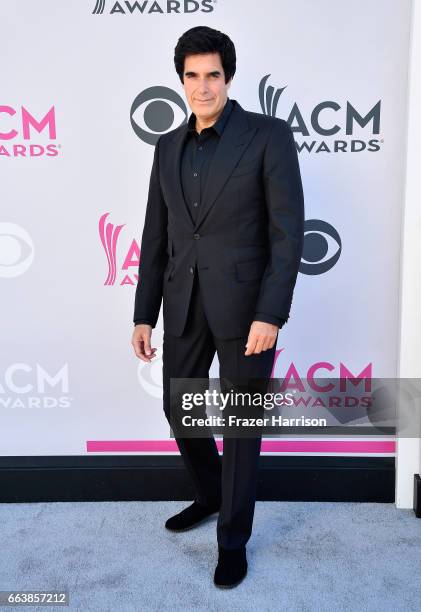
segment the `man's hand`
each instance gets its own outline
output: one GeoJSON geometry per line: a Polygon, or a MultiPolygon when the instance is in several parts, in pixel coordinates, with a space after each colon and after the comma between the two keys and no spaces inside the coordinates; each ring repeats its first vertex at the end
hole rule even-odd
{"type": "Polygon", "coordinates": [[[245,355],[257,354],[273,347],[276,341],[279,328],[277,325],[259,321],[253,321],[250,330],[246,347],[245,355]]]}
{"type": "Polygon", "coordinates": [[[136,356],[142,360],[146,362],[151,362],[155,356],[156,348],[151,348],[150,344],[151,340],[152,326],[145,324],[139,324],[135,326],[132,336],[132,345],[134,349],[136,356]]]}

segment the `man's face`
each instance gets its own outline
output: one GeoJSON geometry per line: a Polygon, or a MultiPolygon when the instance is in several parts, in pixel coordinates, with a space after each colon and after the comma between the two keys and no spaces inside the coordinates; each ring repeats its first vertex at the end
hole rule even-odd
{"type": "Polygon", "coordinates": [[[220,114],[227,100],[228,91],[232,78],[226,85],[225,80],[225,76],[219,53],[206,53],[208,54],[187,55],[184,64],[184,88],[186,97],[189,105],[192,111],[196,116],[200,120],[204,122],[208,121],[220,114]]]}

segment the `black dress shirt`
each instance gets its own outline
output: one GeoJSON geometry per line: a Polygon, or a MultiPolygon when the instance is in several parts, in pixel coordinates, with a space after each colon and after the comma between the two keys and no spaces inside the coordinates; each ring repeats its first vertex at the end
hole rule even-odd
{"type": "MultiPolygon", "coordinates": [[[[199,135],[196,129],[196,116],[192,112],[189,118],[186,138],[183,148],[181,162],[181,181],[184,197],[194,221],[196,220],[201,203],[211,161],[216,149],[221,135],[232,111],[233,105],[229,97],[217,121],[212,126],[202,129],[199,135]]],[[[254,320],[273,324],[281,328],[286,320],[262,313],[255,313],[254,320]]],[[[142,323],[152,325],[148,320],[135,320],[135,325],[142,323]]]]}

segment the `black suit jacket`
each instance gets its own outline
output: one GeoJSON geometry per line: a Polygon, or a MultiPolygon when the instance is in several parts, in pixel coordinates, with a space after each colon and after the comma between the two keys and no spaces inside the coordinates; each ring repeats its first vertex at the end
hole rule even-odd
{"type": "Polygon", "coordinates": [[[141,255],[133,321],[148,320],[155,327],[163,300],[164,330],[171,335],[181,336],[185,325],[194,275],[198,273],[206,316],[213,335],[224,340],[247,335],[256,313],[288,320],[303,247],[304,229],[304,199],[297,152],[291,128],[285,120],[244,110],[236,100],[232,100],[234,107],[222,133],[209,169],[208,178],[195,224],[183,196],[180,174],[181,153],[187,130],[186,124],[160,136],[156,146],[150,180],[146,213],[141,243],[141,255]]]}

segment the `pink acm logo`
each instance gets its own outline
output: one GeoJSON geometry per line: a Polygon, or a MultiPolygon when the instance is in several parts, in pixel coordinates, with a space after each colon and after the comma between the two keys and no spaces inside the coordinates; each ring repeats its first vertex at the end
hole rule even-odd
{"type": "Polygon", "coordinates": [[[378,379],[373,378],[373,362],[367,362],[357,374],[342,361],[336,364],[326,360],[320,360],[310,364],[306,367],[300,368],[293,362],[288,362],[284,346],[276,350],[274,363],[271,376],[279,382],[279,391],[286,391],[294,393],[293,406],[315,414],[330,413],[340,425],[363,419],[371,422],[378,412],[380,403],[383,410],[385,393],[378,389],[378,379]]]}
{"type": "Polygon", "coordinates": [[[322,360],[309,364],[305,370],[300,369],[293,361],[288,363],[285,351],[285,347],[276,348],[274,362],[271,374],[272,378],[278,377],[283,379],[282,386],[286,389],[296,389],[304,393],[306,386],[314,391],[326,392],[333,391],[337,388],[339,392],[345,392],[349,389],[349,385],[357,386],[362,385],[368,391],[370,390],[373,377],[373,363],[370,362],[365,365],[358,374],[354,373],[342,360],[338,365],[327,360],[322,360]]]}
{"type": "Polygon", "coordinates": [[[127,244],[122,246],[123,256],[119,256],[119,251],[118,247],[121,240],[121,234],[125,224],[117,225],[106,220],[110,213],[105,213],[100,217],[98,230],[101,242],[106,258],[108,268],[108,272],[103,285],[136,285],[138,280],[138,270],[140,259],[140,249],[137,241],[133,239],[127,244]]]}
{"type": "Polygon", "coordinates": [[[53,141],[57,139],[55,109],[53,105],[44,115],[36,116],[23,106],[19,110],[7,105],[0,105],[0,157],[14,158],[55,157],[59,154],[60,145],[53,141]]]}

